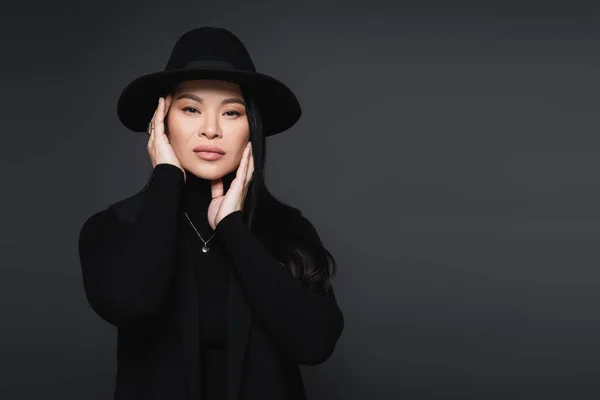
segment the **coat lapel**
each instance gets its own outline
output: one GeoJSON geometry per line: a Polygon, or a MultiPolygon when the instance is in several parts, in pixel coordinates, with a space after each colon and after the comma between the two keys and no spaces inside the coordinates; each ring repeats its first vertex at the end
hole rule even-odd
{"type": "Polygon", "coordinates": [[[228,400],[237,400],[239,397],[240,386],[249,334],[252,312],[234,271],[230,276],[230,286],[228,310],[228,351],[227,355],[228,367],[228,400]]]}
{"type": "Polygon", "coordinates": [[[183,354],[187,379],[189,386],[190,399],[200,399],[200,366],[199,359],[200,355],[199,340],[199,308],[190,247],[186,240],[179,241],[178,249],[179,261],[175,281],[175,306],[181,337],[183,354]]]}

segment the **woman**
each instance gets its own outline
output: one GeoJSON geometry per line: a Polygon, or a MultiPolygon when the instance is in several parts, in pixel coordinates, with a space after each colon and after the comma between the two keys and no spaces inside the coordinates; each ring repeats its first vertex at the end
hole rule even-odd
{"type": "Polygon", "coordinates": [[[187,32],[176,42],[165,70],[135,79],[123,90],[117,107],[120,121],[131,130],[149,132],[148,151],[153,167],[151,178],[141,191],[92,215],[83,224],[78,242],[84,287],[88,301],[97,314],[118,329],[116,399],[230,399],[306,399],[299,366],[324,362],[332,354],[345,322],[335,298],[331,282],[336,267],[332,256],[323,246],[312,224],[298,210],[275,199],[264,186],[265,138],[288,129],[300,118],[300,107],[293,93],[280,81],[257,72],[243,44],[228,30],[206,27],[187,32]]]}

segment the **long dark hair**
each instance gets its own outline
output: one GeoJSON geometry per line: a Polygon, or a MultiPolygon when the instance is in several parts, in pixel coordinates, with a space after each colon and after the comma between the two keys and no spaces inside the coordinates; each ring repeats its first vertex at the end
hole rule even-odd
{"type": "Polygon", "coordinates": [[[302,214],[298,209],[282,202],[274,197],[266,187],[264,176],[266,157],[266,142],[262,127],[262,121],[260,111],[251,91],[244,89],[243,93],[250,130],[250,140],[252,145],[255,168],[252,181],[249,187],[243,211],[247,222],[251,229],[272,254],[284,265],[288,268],[295,277],[312,289],[325,294],[329,289],[337,268],[335,260],[331,253],[324,247],[314,227],[302,214]]]}

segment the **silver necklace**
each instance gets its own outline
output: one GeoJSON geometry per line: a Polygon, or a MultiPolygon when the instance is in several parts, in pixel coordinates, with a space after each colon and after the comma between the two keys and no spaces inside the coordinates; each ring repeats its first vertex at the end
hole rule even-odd
{"type": "Polygon", "coordinates": [[[206,252],[210,251],[210,247],[208,246],[208,242],[214,237],[216,232],[213,232],[213,233],[210,238],[206,241],[204,240],[192,222],[187,213],[188,212],[184,212],[185,215],[190,224],[198,236],[202,241],[204,245],[203,244],[202,251],[204,253],[208,253],[206,252]]]}

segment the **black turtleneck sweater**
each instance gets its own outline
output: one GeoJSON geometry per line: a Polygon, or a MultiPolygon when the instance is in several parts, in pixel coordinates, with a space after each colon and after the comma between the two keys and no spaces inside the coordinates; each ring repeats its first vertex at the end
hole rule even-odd
{"type": "MultiPolygon", "coordinates": [[[[183,240],[187,240],[187,245],[191,247],[198,295],[201,357],[200,363],[202,374],[202,398],[211,400],[226,399],[227,305],[229,284],[229,276],[231,268],[222,248],[208,222],[207,212],[211,199],[211,193],[210,182],[197,177],[190,172],[186,170],[186,181],[182,192],[181,211],[186,213],[183,218],[185,227],[183,240]],[[206,253],[201,250],[205,241],[210,250],[206,253]]],[[[232,173],[223,178],[225,192],[236,174],[232,173]]]]}

